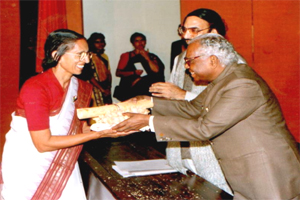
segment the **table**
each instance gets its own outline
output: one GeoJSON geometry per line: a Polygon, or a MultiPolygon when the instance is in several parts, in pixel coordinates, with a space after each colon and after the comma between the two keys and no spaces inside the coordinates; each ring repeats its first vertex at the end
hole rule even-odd
{"type": "Polygon", "coordinates": [[[144,199],[162,200],[203,199],[207,200],[222,199],[233,199],[233,197],[200,177],[188,171],[188,176],[178,173],[161,174],[157,175],[133,177],[124,178],[111,168],[115,161],[128,161],[165,158],[164,151],[166,143],[162,142],[156,142],[155,138],[153,133],[143,132],[120,138],[104,138],[89,142],[85,145],[79,160],[81,161],[81,168],[84,167],[83,178],[87,170],[92,172],[106,187],[116,199],[144,199]]]}

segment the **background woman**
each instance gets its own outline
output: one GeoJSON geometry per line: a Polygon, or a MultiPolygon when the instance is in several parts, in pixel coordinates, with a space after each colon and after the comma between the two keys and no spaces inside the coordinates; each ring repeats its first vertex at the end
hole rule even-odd
{"type": "Polygon", "coordinates": [[[139,33],[135,33],[131,36],[130,41],[135,49],[129,52],[123,53],[120,58],[118,66],[116,72],[116,76],[121,78],[119,86],[117,86],[115,91],[114,96],[121,101],[123,101],[135,96],[140,95],[151,95],[149,92],[149,88],[151,84],[157,82],[164,81],[164,65],[158,56],[145,50],[146,42],[146,38],[144,34],[139,33]]]}
{"type": "Polygon", "coordinates": [[[101,132],[90,131],[86,123],[79,120],[76,115],[76,109],[82,107],[88,106],[90,100],[92,89],[91,85],[74,77],[73,74],[80,74],[85,64],[90,62],[91,54],[88,50],[88,45],[86,40],[82,35],[70,30],[61,29],[50,33],[45,44],[45,57],[43,61],[44,72],[28,80],[22,88],[17,101],[17,109],[12,115],[13,119],[11,125],[11,129],[6,136],[6,141],[3,154],[2,171],[4,184],[3,186],[2,197],[7,200],[12,199],[86,199],[77,162],[78,156],[82,148],[82,143],[95,139],[112,136],[114,137],[121,136],[116,134],[111,130],[99,131],[101,132]]]}
{"type": "Polygon", "coordinates": [[[104,53],[106,44],[105,40],[105,36],[101,33],[96,33],[96,32],[92,34],[88,40],[89,49],[93,54],[93,56],[90,63],[86,65],[82,74],[78,77],[84,80],[88,80],[93,86],[93,106],[100,106],[106,104],[112,104],[111,90],[112,78],[110,69],[108,56],[104,53]]]}

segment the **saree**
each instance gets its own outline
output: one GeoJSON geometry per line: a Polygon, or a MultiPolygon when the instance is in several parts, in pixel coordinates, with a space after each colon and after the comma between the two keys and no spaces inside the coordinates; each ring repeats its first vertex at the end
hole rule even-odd
{"type": "MultiPolygon", "coordinates": [[[[2,171],[3,179],[4,183],[3,187],[2,196],[5,199],[37,199],[41,200],[46,199],[85,199],[84,191],[77,162],[78,157],[83,145],[79,145],[50,152],[39,153],[33,143],[28,128],[26,118],[19,116],[14,112],[12,115],[11,129],[6,135],[6,141],[3,152],[2,171]]],[[[50,130],[52,135],[73,135],[81,132],[81,123],[76,116],[76,108],[87,106],[90,98],[91,92],[86,92],[91,90],[88,85],[80,84],[76,78],[72,76],[69,87],[62,106],[58,114],[54,116],[50,116],[50,130]]]]}
{"type": "MultiPolygon", "coordinates": [[[[103,87],[103,89],[106,89],[107,85],[105,88],[101,83],[102,82],[109,82],[108,76],[109,77],[110,72],[108,68],[102,60],[96,55],[95,54],[92,58],[91,67],[93,72],[93,76],[98,83],[99,85],[103,87]]],[[[105,104],[104,99],[104,97],[100,89],[94,86],[93,89],[93,97],[92,95],[93,102],[93,106],[101,106],[105,104]]],[[[111,83],[107,83],[109,84],[111,83]]]]}

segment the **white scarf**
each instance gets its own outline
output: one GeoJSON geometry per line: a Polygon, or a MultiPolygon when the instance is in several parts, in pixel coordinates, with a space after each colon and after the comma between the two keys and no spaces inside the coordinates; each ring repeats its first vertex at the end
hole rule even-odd
{"type": "MultiPolygon", "coordinates": [[[[173,69],[171,74],[169,82],[170,82],[176,85],[181,88],[186,89],[184,88],[185,80],[185,63],[184,58],[186,55],[186,51],[184,51],[175,58],[174,63],[173,69]]],[[[206,88],[203,86],[198,86],[194,84],[192,84],[190,92],[198,94],[199,94],[206,88]]]]}

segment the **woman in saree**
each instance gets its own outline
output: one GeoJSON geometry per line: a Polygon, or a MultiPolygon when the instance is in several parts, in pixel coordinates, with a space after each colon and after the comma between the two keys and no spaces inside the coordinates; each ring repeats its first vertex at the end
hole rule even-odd
{"type": "Polygon", "coordinates": [[[79,199],[77,200],[86,199],[77,160],[83,143],[92,140],[105,137],[116,137],[125,135],[114,132],[110,129],[98,132],[90,130],[86,123],[79,120],[76,114],[76,108],[88,107],[92,92],[92,86],[87,82],[80,80],[73,76],[80,74],[86,63],[90,62],[91,56],[86,39],[82,35],[70,30],[64,29],[60,29],[49,34],[44,47],[45,53],[45,57],[43,61],[43,73],[29,79],[23,86],[17,101],[17,109],[12,115],[11,129],[7,134],[3,153],[2,166],[3,185],[2,198],[6,200],[36,199],[40,200],[45,199],[79,199]]]}
{"type": "Polygon", "coordinates": [[[106,44],[105,37],[102,33],[95,32],[91,34],[88,40],[87,40],[90,52],[93,53],[90,63],[86,65],[81,75],[77,76],[79,78],[83,80],[87,81],[93,85],[92,106],[101,106],[107,104],[112,104],[111,90],[112,78],[109,62],[108,56],[104,53],[106,44]]]}

